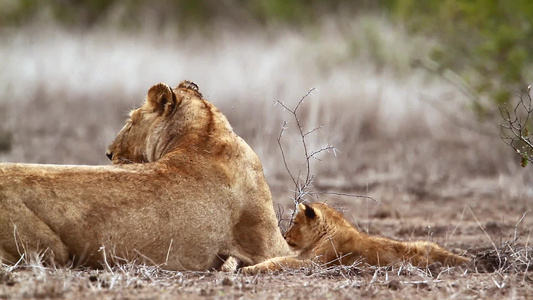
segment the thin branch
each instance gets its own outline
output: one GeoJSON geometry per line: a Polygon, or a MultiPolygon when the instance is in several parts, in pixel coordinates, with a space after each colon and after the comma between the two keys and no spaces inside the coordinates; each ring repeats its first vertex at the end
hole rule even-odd
{"type": "Polygon", "coordinates": [[[307,157],[307,161],[311,158],[317,159],[317,160],[321,161],[321,159],[317,158],[316,155],[321,153],[324,152],[328,152],[328,154],[331,150],[334,154],[335,157],[338,150],[333,146],[330,146],[326,145],[326,146],[320,149],[314,151],[307,157]]]}
{"type": "Polygon", "coordinates": [[[469,210],[474,219],[480,228],[486,236],[491,243],[493,247],[496,252],[498,259],[499,263],[499,267],[501,267],[503,261],[501,257],[500,252],[498,249],[498,248],[490,236],[485,229],[478,220],[474,213],[473,212],[469,206],[468,208],[469,210]]]}
{"type": "Polygon", "coordinates": [[[315,88],[312,88],[301,98],[294,109],[292,110],[285,105],[285,104],[280,101],[277,101],[280,105],[290,112],[293,116],[300,134],[302,145],[304,150],[304,154],[306,158],[306,176],[305,183],[309,182],[310,177],[311,175],[310,164],[308,163],[309,159],[308,150],[306,140],[305,141],[306,136],[303,131],[303,128],[300,122],[300,120],[298,116],[298,109],[307,97],[314,91],[315,91],[315,88]]]}
{"type": "Polygon", "coordinates": [[[502,116],[503,121],[500,125],[500,137],[504,143],[512,147],[521,158],[521,163],[524,168],[528,162],[533,163],[533,142],[531,138],[533,135],[529,132],[530,118],[533,118],[533,103],[530,91],[532,86],[528,86],[527,93],[521,93],[517,95],[519,99],[518,103],[515,105],[511,111],[503,105],[499,107],[501,118],[502,116]]]}
{"type": "Polygon", "coordinates": [[[322,125],[320,125],[305,133],[304,136],[306,136],[319,130],[324,126],[322,125]]]}
{"type": "Polygon", "coordinates": [[[371,200],[378,205],[382,205],[380,201],[373,198],[374,197],[358,195],[346,193],[332,192],[326,191],[324,192],[311,192],[308,194],[313,195],[335,195],[339,196],[355,198],[359,198],[371,200]]]}
{"type": "Polygon", "coordinates": [[[289,167],[288,166],[284,151],[281,141],[282,136],[285,131],[287,128],[287,121],[284,121],[282,128],[280,131],[280,133],[277,139],[278,146],[280,150],[282,157],[283,162],[286,170],[290,176],[296,187],[297,185],[297,183],[295,178],[292,174],[289,167]]]}
{"type": "Polygon", "coordinates": [[[278,144],[282,157],[283,163],[295,187],[293,191],[293,195],[292,199],[295,205],[290,217],[288,227],[291,227],[297,212],[298,205],[303,202],[309,197],[320,194],[328,194],[352,197],[370,199],[377,203],[376,199],[366,196],[360,196],[342,193],[324,192],[318,192],[310,191],[313,187],[313,182],[315,177],[311,169],[311,158],[320,161],[318,155],[324,152],[332,152],[336,156],[338,151],[335,147],[327,144],[322,148],[315,150],[309,149],[306,138],[312,133],[317,131],[323,127],[322,125],[315,127],[308,131],[304,131],[298,110],[302,105],[304,101],[316,88],[311,88],[297,103],[293,110],[282,102],[277,100],[277,103],[290,113],[295,122],[299,134],[299,138],[303,149],[305,170],[298,170],[298,176],[293,175],[297,172],[290,171],[282,142],[282,138],[288,127],[288,121],[284,121],[277,139],[278,144]]]}

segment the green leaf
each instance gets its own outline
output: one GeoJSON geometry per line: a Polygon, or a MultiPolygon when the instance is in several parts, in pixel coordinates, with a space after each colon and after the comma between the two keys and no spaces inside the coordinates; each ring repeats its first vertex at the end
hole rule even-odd
{"type": "Polygon", "coordinates": [[[528,159],[527,156],[523,155],[521,161],[521,165],[522,167],[526,167],[528,163],[528,159]]]}

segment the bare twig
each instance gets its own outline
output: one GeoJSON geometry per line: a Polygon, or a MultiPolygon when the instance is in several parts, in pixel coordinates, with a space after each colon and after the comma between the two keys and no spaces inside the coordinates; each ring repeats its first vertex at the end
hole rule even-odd
{"type": "Polygon", "coordinates": [[[105,266],[106,266],[108,271],[112,274],[114,274],[113,270],[109,264],[107,260],[107,256],[105,246],[101,246],[99,249],[99,252],[102,252],[103,257],[105,266]]]}
{"type": "MultiPolygon", "coordinates": [[[[314,156],[308,154],[307,144],[305,139],[307,134],[304,134],[302,125],[298,116],[298,109],[303,102],[316,88],[312,88],[303,96],[297,104],[295,108],[291,110],[285,104],[280,101],[276,102],[292,114],[296,122],[297,128],[299,131],[304,152],[306,160],[306,178],[304,183],[310,182],[311,173],[310,168],[309,159],[314,156]]],[[[300,187],[299,177],[296,179],[290,172],[289,168],[288,168],[285,159],[284,161],[285,165],[293,181],[297,187],[300,187]]],[[[286,128],[287,122],[285,121],[281,132],[278,139],[278,144],[282,152],[281,138],[284,128],[286,128]]],[[[306,133],[315,131],[319,128],[317,127],[306,133]]],[[[299,190],[299,188],[296,189],[299,190]]]]}
{"type": "Polygon", "coordinates": [[[361,198],[371,200],[377,204],[378,206],[381,205],[381,202],[374,198],[369,196],[358,195],[346,193],[332,192],[326,191],[320,192],[312,191],[314,192],[309,192],[310,195],[333,195],[346,197],[355,198],[361,198]]]}
{"type": "Polygon", "coordinates": [[[287,128],[288,121],[284,121],[283,125],[277,140],[278,146],[279,146],[285,168],[292,180],[296,187],[298,185],[295,178],[292,174],[289,167],[288,166],[283,147],[281,143],[281,139],[283,134],[287,128]]]}
{"type": "Polygon", "coordinates": [[[478,220],[474,213],[473,212],[469,206],[468,208],[469,210],[474,219],[480,228],[486,236],[491,243],[497,255],[499,263],[499,267],[503,266],[502,265],[502,258],[500,254],[500,252],[498,248],[490,236],[485,229],[478,220]]]}
{"type": "Polygon", "coordinates": [[[298,205],[306,200],[306,197],[311,197],[320,194],[327,194],[370,199],[376,202],[376,200],[368,196],[361,196],[343,193],[327,192],[320,192],[310,191],[313,187],[314,175],[311,169],[311,158],[320,161],[322,160],[317,156],[325,152],[332,153],[336,156],[338,151],[334,146],[328,144],[316,150],[309,149],[307,140],[306,139],[310,134],[315,132],[322,128],[322,126],[317,126],[309,130],[305,131],[302,125],[298,110],[301,106],[306,98],[316,89],[312,88],[301,98],[293,109],[289,107],[281,101],[276,102],[290,113],[296,124],[300,139],[301,144],[303,149],[305,170],[298,170],[297,174],[291,170],[288,164],[282,142],[282,137],[288,128],[288,121],[284,121],[277,140],[278,146],[280,150],[284,166],[292,181],[295,187],[292,198],[295,205],[290,217],[288,227],[292,225],[296,214],[298,205]]]}
{"type": "Polygon", "coordinates": [[[506,144],[512,147],[521,158],[521,164],[524,168],[528,162],[533,163],[533,140],[532,142],[533,133],[529,132],[531,124],[530,124],[530,118],[533,118],[533,103],[531,95],[531,84],[527,89],[527,93],[521,93],[518,95],[519,101],[518,102],[511,111],[507,107],[503,106],[499,107],[503,122],[500,126],[500,137],[506,144]]]}
{"type": "Polygon", "coordinates": [[[171,239],[167,253],[165,261],[162,265],[166,265],[168,263],[171,250],[172,247],[173,239],[171,239]]]}
{"type": "Polygon", "coordinates": [[[467,207],[465,204],[465,207],[464,207],[460,218],[459,221],[453,230],[451,234],[447,237],[445,246],[446,245],[447,245],[448,240],[451,239],[457,230],[460,224],[463,220],[463,218],[467,207]]]}

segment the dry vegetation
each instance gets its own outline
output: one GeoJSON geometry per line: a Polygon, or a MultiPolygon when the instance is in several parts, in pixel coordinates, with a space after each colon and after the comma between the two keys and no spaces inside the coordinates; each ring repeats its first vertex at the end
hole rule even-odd
{"type": "Polygon", "coordinates": [[[286,159],[293,170],[301,168],[301,146],[290,115],[275,103],[279,100],[291,107],[312,87],[317,88],[305,101],[301,111],[304,129],[309,130],[320,124],[324,127],[308,136],[310,150],[333,144],[340,151],[336,157],[324,155],[312,163],[315,191],[331,191],[369,196],[379,201],[330,195],[314,198],[338,206],[352,222],[365,231],[403,240],[429,239],[475,259],[471,265],[450,269],[437,265],[422,270],[407,266],[391,268],[349,266],[326,269],[320,267],[253,277],[215,272],[169,272],[159,267],[128,264],[113,269],[91,270],[43,266],[37,257],[28,257],[14,266],[0,266],[0,298],[197,298],[201,296],[212,298],[353,298],[357,296],[381,298],[467,298],[521,299],[533,292],[532,253],[530,230],[533,225],[533,174],[530,168],[522,169],[516,156],[499,138],[498,122],[481,124],[475,122],[461,93],[441,79],[422,70],[409,68],[408,58],[423,54],[427,42],[406,36],[400,28],[393,28],[380,18],[362,18],[350,23],[326,22],[314,33],[284,31],[272,36],[256,33],[230,34],[222,29],[208,40],[166,32],[154,36],[150,28],[134,37],[97,29],[79,35],[53,28],[46,31],[27,28],[19,32],[2,31],[0,87],[0,140],[0,161],[45,163],[108,164],[104,149],[122,126],[128,110],[140,103],[148,87],[159,81],[176,84],[184,78],[197,82],[204,95],[222,109],[236,130],[260,155],[276,201],[287,214],[291,214],[293,185],[285,170],[276,141],[284,120],[289,120],[284,138],[286,159]]]}
{"type": "Polygon", "coordinates": [[[14,266],[3,266],[0,270],[0,298],[12,299],[21,298],[97,298],[101,299],[134,298],[150,299],[155,298],[180,299],[204,296],[210,298],[255,298],[260,299],[283,298],[353,298],[359,296],[364,297],[405,299],[416,297],[427,299],[434,298],[471,298],[497,299],[508,298],[517,299],[524,298],[532,292],[533,277],[527,270],[531,254],[513,244],[511,250],[499,249],[499,257],[487,258],[492,254],[489,250],[478,253],[475,262],[469,266],[454,268],[448,268],[438,264],[432,265],[425,269],[415,268],[408,264],[396,267],[369,267],[360,265],[329,267],[316,266],[312,268],[280,272],[266,275],[252,276],[244,276],[238,273],[208,272],[170,272],[158,267],[127,263],[118,267],[99,270],[60,268],[45,266],[35,257],[14,266]],[[505,266],[491,268],[497,258],[506,261],[505,266]]]}

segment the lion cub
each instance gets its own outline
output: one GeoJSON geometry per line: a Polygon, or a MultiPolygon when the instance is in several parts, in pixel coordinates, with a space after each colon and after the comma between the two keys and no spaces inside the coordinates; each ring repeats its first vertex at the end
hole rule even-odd
{"type": "Polygon", "coordinates": [[[452,253],[434,243],[426,241],[405,242],[377,236],[370,236],[358,230],[352,225],[336,210],[323,203],[315,203],[313,204],[299,204],[299,211],[296,216],[293,224],[286,233],[286,241],[293,250],[300,251],[299,255],[291,257],[277,257],[252,266],[243,268],[242,273],[247,274],[254,274],[271,270],[279,270],[283,268],[299,268],[309,266],[314,262],[325,265],[334,264],[350,265],[359,260],[370,265],[383,266],[392,265],[405,261],[419,267],[425,267],[435,262],[439,262],[451,266],[458,265],[469,261],[469,259],[452,253]]]}

